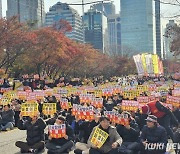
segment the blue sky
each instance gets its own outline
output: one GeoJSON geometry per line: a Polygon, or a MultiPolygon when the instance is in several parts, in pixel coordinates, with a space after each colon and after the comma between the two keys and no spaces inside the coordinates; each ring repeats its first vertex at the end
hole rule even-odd
{"type": "MultiPolygon", "coordinates": [[[[174,6],[161,4],[161,13],[162,17],[173,16],[177,14],[180,14],[179,11],[180,13],[180,6],[174,6]]],[[[49,8],[49,7],[53,5],[59,1],[69,3],[80,3],[83,1],[81,0],[44,0],[45,2],[45,11],[47,12],[49,8]]],[[[6,2],[8,0],[2,0],[3,16],[7,15],[6,14],[7,5],[6,2]]],[[[118,13],[120,9],[120,0],[114,0],[114,3],[116,7],[116,13],[118,13]]],[[[83,7],[79,6],[71,6],[78,10],[79,13],[82,14],[82,10],[81,8],[83,7]]],[[[98,0],[84,0],[84,2],[89,2],[96,1],[98,0]]],[[[164,1],[168,1],[175,2],[175,0],[161,0],[164,1]]],[[[85,6],[85,10],[86,10],[90,7],[89,6],[90,5],[85,6]]],[[[165,19],[166,18],[162,19],[164,21],[165,19]]],[[[166,20],[167,22],[167,19],[166,20]]]]}

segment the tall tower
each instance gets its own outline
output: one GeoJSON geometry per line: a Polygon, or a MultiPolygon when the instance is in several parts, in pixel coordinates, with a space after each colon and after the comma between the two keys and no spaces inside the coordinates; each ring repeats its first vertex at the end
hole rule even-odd
{"type": "Polygon", "coordinates": [[[110,16],[111,14],[111,16],[114,15],[115,15],[115,6],[112,2],[102,3],[101,2],[96,4],[95,4],[91,6],[92,9],[103,12],[106,17],[110,16]]]}
{"type": "Polygon", "coordinates": [[[104,53],[109,54],[108,39],[108,34],[107,17],[100,11],[94,10],[92,9],[85,13],[83,17],[84,22],[85,34],[85,42],[90,44],[96,49],[98,49],[104,53]]]}
{"type": "Polygon", "coordinates": [[[20,22],[25,22],[29,24],[29,25],[37,28],[43,26],[45,19],[44,2],[44,0],[7,0],[7,18],[9,18],[13,16],[18,16],[20,22]]]}
{"type": "Polygon", "coordinates": [[[131,56],[135,54],[146,52],[153,53],[154,51],[154,46],[153,27],[153,4],[152,0],[120,0],[121,8],[121,37],[122,35],[121,43],[122,51],[123,55],[127,55],[131,56]]]}
{"type": "Polygon", "coordinates": [[[109,45],[109,49],[110,55],[116,56],[117,55],[122,55],[121,50],[121,23],[120,14],[116,14],[114,15],[108,16],[108,31],[109,45]]]}
{"type": "Polygon", "coordinates": [[[161,58],[162,57],[161,54],[161,27],[160,12],[160,0],[156,0],[155,3],[155,22],[156,26],[155,24],[156,28],[156,51],[157,55],[161,58]]]}
{"type": "Polygon", "coordinates": [[[45,24],[47,26],[52,26],[57,22],[63,19],[64,20],[68,22],[71,26],[72,28],[72,32],[66,32],[66,36],[74,40],[79,42],[83,42],[84,41],[82,25],[82,18],[75,9],[74,9],[67,4],[65,3],[57,2],[56,4],[51,7],[50,6],[49,12],[46,13],[45,24]]]}

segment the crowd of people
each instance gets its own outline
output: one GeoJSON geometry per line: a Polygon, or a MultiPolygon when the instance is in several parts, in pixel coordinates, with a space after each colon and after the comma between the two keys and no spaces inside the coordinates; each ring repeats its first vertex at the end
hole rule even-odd
{"type": "MultiPolygon", "coordinates": [[[[16,90],[16,80],[18,80],[23,84],[18,88],[24,91],[29,90],[34,91],[57,87],[72,87],[76,88],[88,86],[96,88],[102,85],[107,85],[113,83],[117,86],[130,89],[132,87],[140,85],[145,85],[149,83],[154,84],[158,87],[161,83],[166,84],[167,82],[172,83],[167,90],[165,95],[155,90],[149,94],[148,91],[141,91],[140,96],[147,97],[153,94],[155,99],[148,102],[139,107],[136,111],[131,110],[127,111],[122,109],[122,100],[130,100],[133,98],[124,97],[122,93],[114,93],[108,96],[100,96],[103,100],[103,107],[95,109],[100,112],[95,112],[92,119],[88,120],[79,118],[79,115],[72,115],[72,106],[75,104],[85,106],[90,106],[85,102],[81,102],[80,99],[79,94],[61,95],[62,98],[66,98],[71,105],[70,109],[62,109],[60,102],[54,95],[45,96],[43,100],[37,100],[38,106],[38,112],[28,116],[24,116],[21,112],[21,105],[27,101],[16,98],[11,100],[10,104],[5,104],[1,103],[0,118],[0,131],[7,131],[16,127],[21,130],[27,130],[27,135],[26,142],[18,141],[14,144],[21,149],[21,153],[38,153],[47,148],[49,154],[69,153],[71,150],[76,154],[165,154],[169,138],[174,143],[180,143],[180,106],[172,106],[172,109],[165,105],[167,95],[173,96],[172,91],[179,88],[180,82],[167,77],[147,77],[127,76],[122,78],[114,77],[106,80],[101,77],[90,79],[85,79],[75,78],[70,80],[62,77],[50,82],[45,79],[24,78],[14,80],[11,84],[7,79],[4,79],[0,87],[1,89],[6,88],[12,88],[11,91],[16,90]],[[51,125],[56,126],[65,125],[65,136],[58,138],[54,138],[46,130],[46,128],[51,125]],[[119,124],[112,121],[108,116],[103,113],[106,111],[113,111],[118,113],[127,117],[128,122],[124,124],[119,124]],[[51,116],[43,114],[43,103],[56,103],[56,112],[51,116]],[[102,137],[107,135],[107,139],[101,138],[102,145],[92,143],[92,140],[98,129],[102,137]]],[[[178,147],[174,150],[178,154],[179,150],[178,147]]],[[[1,99],[5,93],[1,91],[1,99]]],[[[135,96],[133,100],[138,101],[135,96]]],[[[175,97],[180,97],[180,94],[175,97]]]]}

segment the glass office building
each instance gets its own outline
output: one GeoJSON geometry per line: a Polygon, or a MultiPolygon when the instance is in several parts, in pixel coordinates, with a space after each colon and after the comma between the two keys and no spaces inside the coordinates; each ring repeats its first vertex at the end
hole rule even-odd
{"type": "Polygon", "coordinates": [[[49,9],[49,12],[47,12],[45,20],[45,25],[48,26],[52,26],[57,22],[58,22],[62,19],[67,21],[72,27],[72,32],[67,32],[65,35],[70,38],[74,40],[79,42],[83,42],[84,40],[83,30],[82,25],[82,18],[75,9],[74,9],[67,4],[65,3],[58,2],[49,9]]]}
{"type": "Polygon", "coordinates": [[[100,1],[100,3],[92,5],[91,8],[98,11],[104,12],[104,15],[107,17],[111,15],[115,15],[115,5],[111,2],[105,3],[101,3],[100,1]]]}
{"type": "Polygon", "coordinates": [[[162,58],[161,53],[161,26],[160,11],[160,0],[156,0],[155,3],[155,19],[156,33],[156,51],[158,56],[162,58]]]}
{"type": "Polygon", "coordinates": [[[154,49],[154,38],[153,34],[154,30],[153,25],[153,1],[151,0],[121,0],[121,39],[122,37],[121,42],[122,51],[123,55],[127,55],[131,56],[135,54],[146,52],[153,53],[154,49]]]}
{"type": "Polygon", "coordinates": [[[109,49],[110,55],[122,55],[121,50],[121,22],[120,15],[118,14],[114,14],[116,15],[112,15],[108,17],[108,28],[109,44],[109,49]]]}
{"type": "Polygon", "coordinates": [[[7,18],[9,18],[13,16],[18,16],[20,22],[26,22],[31,25],[34,25],[34,27],[42,27],[44,24],[45,18],[44,1],[45,0],[7,0],[7,14],[6,12],[7,18]]]}
{"type": "Polygon", "coordinates": [[[85,36],[85,42],[91,44],[95,49],[99,49],[100,50],[104,53],[109,54],[108,43],[108,36],[107,21],[107,17],[103,15],[104,14],[100,11],[94,10],[89,10],[88,12],[84,14],[83,18],[84,22],[85,36]]]}

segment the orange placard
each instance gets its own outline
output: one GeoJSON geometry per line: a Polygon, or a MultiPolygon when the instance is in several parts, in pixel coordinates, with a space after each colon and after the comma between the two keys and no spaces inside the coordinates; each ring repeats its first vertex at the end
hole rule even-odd
{"type": "Polygon", "coordinates": [[[60,125],[49,125],[48,127],[49,135],[53,138],[61,138],[65,137],[66,133],[66,125],[64,124],[60,125]]]}

